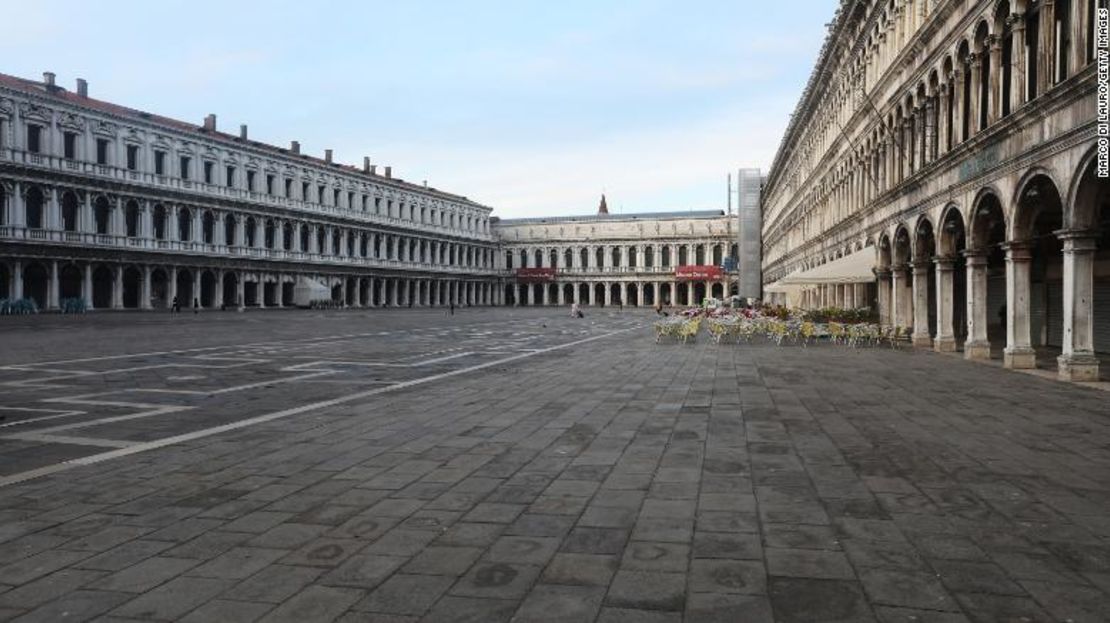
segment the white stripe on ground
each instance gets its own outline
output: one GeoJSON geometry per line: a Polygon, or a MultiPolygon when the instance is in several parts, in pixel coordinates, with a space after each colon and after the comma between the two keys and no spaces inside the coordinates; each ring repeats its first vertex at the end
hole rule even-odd
{"type": "Polygon", "coordinates": [[[11,485],[85,465],[90,465],[207,437],[358,400],[377,395],[469,373],[535,356],[576,346],[642,328],[634,326],[505,358],[382,387],[241,420],[222,425],[157,440],[139,443],[124,448],[77,458],[0,478],[0,487],[11,485]]]}

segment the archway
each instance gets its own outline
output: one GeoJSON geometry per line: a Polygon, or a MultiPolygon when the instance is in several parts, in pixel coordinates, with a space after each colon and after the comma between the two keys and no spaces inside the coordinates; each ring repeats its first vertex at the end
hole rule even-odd
{"type": "Polygon", "coordinates": [[[622,288],[620,284],[614,284],[616,283],[610,285],[609,291],[611,299],[611,303],[614,305],[623,305],[622,288]]]}
{"type": "MultiPolygon", "coordinates": [[[[82,285],[83,287],[83,275],[81,270],[78,266],[71,264],[66,264],[60,268],[59,275],[59,295],[61,300],[83,298],[82,285]]],[[[4,297],[3,293],[0,293],[0,298],[4,297]]]]}
{"type": "Polygon", "coordinates": [[[27,228],[34,229],[40,229],[44,227],[44,210],[45,202],[43,193],[37,186],[32,186],[25,192],[25,224],[27,228]]]}
{"type": "Polygon", "coordinates": [[[236,234],[237,223],[235,218],[232,214],[228,214],[223,217],[224,235],[224,244],[228,246],[233,246],[237,245],[236,234]]]}
{"type": "Polygon", "coordinates": [[[936,254],[936,237],[931,223],[924,215],[917,222],[913,247],[914,260],[913,265],[913,305],[914,311],[913,324],[914,328],[913,343],[917,346],[932,346],[932,336],[936,334],[937,322],[936,281],[933,277],[934,261],[936,254]]]}
{"type": "Polygon", "coordinates": [[[935,349],[942,352],[955,351],[958,343],[965,341],[967,324],[966,313],[967,306],[966,263],[964,253],[966,249],[966,236],[963,216],[956,206],[949,206],[942,215],[938,235],[936,267],[937,324],[934,343],[935,349]]]}
{"type": "Polygon", "coordinates": [[[1063,229],[1064,217],[1060,195],[1054,182],[1044,172],[1030,176],[1018,192],[1007,252],[1007,344],[1004,354],[1005,366],[1015,368],[1031,368],[1036,366],[1035,349],[1046,346],[1060,348],[1063,342],[1062,242],[1053,232],[1063,229]]]}
{"type": "Polygon", "coordinates": [[[103,265],[99,265],[93,270],[92,297],[92,306],[97,309],[110,309],[112,306],[114,279],[112,271],[108,266],[103,265]]]}
{"type": "MultiPolygon", "coordinates": [[[[643,287],[643,304],[651,306],[656,304],[656,285],[652,283],[646,283],[643,287]]],[[[650,247],[647,248],[650,252],[650,247]]]]}
{"type": "Polygon", "coordinates": [[[672,305],[681,306],[686,306],[691,304],[691,291],[690,284],[684,282],[682,283],[678,283],[676,287],[675,297],[676,297],[674,301],[672,301],[672,305]]]}
{"type": "Polygon", "coordinates": [[[342,292],[342,285],[339,283],[335,283],[331,288],[331,299],[333,302],[340,303],[343,301],[342,292]]]}
{"type": "Polygon", "coordinates": [[[47,308],[48,296],[48,273],[45,267],[41,263],[35,262],[26,266],[23,271],[23,297],[34,301],[37,308],[41,310],[47,308]]]}
{"type": "Polygon", "coordinates": [[[725,297],[724,286],[720,283],[713,283],[711,286],[711,297],[722,301],[725,297]]]}
{"type": "Polygon", "coordinates": [[[909,233],[905,226],[899,226],[895,234],[892,246],[892,263],[891,267],[892,281],[891,307],[893,312],[892,325],[899,327],[911,327],[914,321],[912,293],[912,275],[909,263],[912,257],[912,253],[909,233]]]}
{"type": "Polygon", "coordinates": [[[207,308],[212,308],[215,303],[217,284],[217,279],[215,274],[209,270],[204,270],[200,276],[199,301],[202,307],[207,308]]]}
{"type": "Polygon", "coordinates": [[[969,223],[968,248],[966,253],[968,293],[967,322],[967,340],[964,347],[965,359],[990,359],[993,345],[1005,344],[1006,271],[1005,263],[1006,220],[999,198],[992,192],[983,192],[974,205],[969,223]]]}
{"type": "Polygon", "coordinates": [[[193,285],[193,272],[189,269],[180,268],[177,270],[176,283],[176,293],[179,305],[183,310],[192,307],[195,294],[193,285]]]}
{"type": "Polygon", "coordinates": [[[126,236],[133,238],[140,236],[140,208],[137,200],[131,200],[126,203],[124,213],[124,227],[126,236]]]}
{"type": "Polygon", "coordinates": [[[1088,154],[1085,166],[1081,166],[1071,204],[1071,211],[1066,216],[1067,229],[1062,235],[1064,248],[1063,293],[1066,315],[1064,319],[1064,341],[1059,362],[1059,377],[1068,380],[1097,380],[1100,372],[1099,353],[1104,361],[1110,353],[1110,248],[1110,179],[1097,177],[1095,151],[1088,154]]]}
{"type": "Polygon", "coordinates": [[[223,282],[223,306],[239,307],[242,303],[239,299],[238,286],[238,278],[236,273],[228,271],[224,273],[223,282]]]}
{"type": "Polygon", "coordinates": [[[559,305],[559,288],[557,284],[552,283],[547,285],[547,292],[548,296],[547,301],[549,305],[559,305]]]}
{"type": "Polygon", "coordinates": [[[131,309],[137,309],[140,305],[142,282],[142,275],[140,270],[132,265],[123,270],[122,295],[122,304],[124,308],[131,309]]]}
{"type": "MultiPolygon", "coordinates": [[[[286,280],[280,283],[281,293],[281,304],[286,307],[290,307],[295,305],[295,299],[294,295],[295,289],[295,282],[286,280]]],[[[368,296],[368,293],[364,292],[364,296],[368,296]]]]}
{"type": "Polygon", "coordinates": [[[637,288],[637,284],[630,283],[625,285],[625,296],[623,300],[630,306],[639,306],[639,298],[637,288]]]}
{"type": "MultiPolygon", "coordinates": [[[[358,281],[353,277],[348,277],[346,280],[346,287],[345,291],[346,297],[345,303],[349,306],[353,306],[357,303],[358,287],[358,281]]],[[[415,301],[418,305],[422,302],[420,296],[415,297],[415,301]]]]}
{"type": "Polygon", "coordinates": [[[577,302],[581,305],[585,305],[589,303],[589,298],[590,286],[587,284],[579,284],[577,290],[578,288],[578,295],[577,302]]]}
{"type": "Polygon", "coordinates": [[[178,228],[179,240],[184,241],[189,241],[193,240],[192,221],[192,214],[189,208],[181,207],[178,213],[178,228]]]}
{"type": "Polygon", "coordinates": [[[153,226],[155,239],[160,240],[165,240],[167,231],[166,227],[167,217],[165,208],[160,204],[156,204],[153,209],[153,226]]]}
{"type": "Polygon", "coordinates": [[[667,283],[659,284],[659,293],[658,291],[659,301],[664,305],[673,305],[675,300],[671,284],[667,283]]]}
{"type": "Polygon", "coordinates": [[[605,288],[604,284],[594,284],[594,295],[593,304],[597,306],[605,306],[605,288]]]}
{"type": "Polygon", "coordinates": [[[517,305],[516,294],[516,287],[509,285],[504,285],[504,304],[507,306],[513,306],[517,305]]]}
{"type": "Polygon", "coordinates": [[[563,296],[563,301],[566,305],[575,302],[575,290],[573,284],[565,284],[562,286],[563,296]]]}
{"type": "Polygon", "coordinates": [[[701,305],[707,295],[706,284],[702,282],[695,282],[693,285],[693,299],[692,304],[695,306],[701,305]]]}
{"type": "Polygon", "coordinates": [[[0,299],[6,299],[11,298],[11,275],[8,266],[4,263],[0,262],[0,299]]]}
{"type": "Polygon", "coordinates": [[[531,290],[531,304],[537,306],[543,305],[544,301],[543,297],[544,287],[542,284],[533,284],[530,286],[531,290]]]}
{"type": "Polygon", "coordinates": [[[151,304],[156,308],[165,308],[169,307],[170,302],[168,294],[169,282],[166,271],[160,268],[154,268],[151,273],[151,304]]]}
{"type": "Polygon", "coordinates": [[[69,232],[75,232],[80,229],[79,216],[79,201],[75,192],[68,191],[62,194],[62,210],[63,230],[69,232]]]}
{"type": "Polygon", "coordinates": [[[107,198],[103,196],[98,196],[94,202],[94,216],[96,233],[102,235],[106,235],[110,233],[111,221],[110,223],[111,210],[109,202],[107,198]]]}
{"type": "Polygon", "coordinates": [[[207,244],[213,244],[215,240],[214,235],[216,224],[215,218],[213,214],[210,210],[205,210],[202,217],[202,241],[207,244]]]}

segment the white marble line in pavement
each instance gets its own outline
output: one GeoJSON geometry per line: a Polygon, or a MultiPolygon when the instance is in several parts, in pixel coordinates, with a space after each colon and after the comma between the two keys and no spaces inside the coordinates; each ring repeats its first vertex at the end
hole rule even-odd
{"type": "Polygon", "coordinates": [[[85,465],[89,465],[199,439],[268,422],[381,394],[407,388],[506,364],[515,361],[595,341],[642,328],[638,325],[586,338],[471,366],[343,396],[233,422],[162,439],[134,444],[127,447],[73,459],[0,478],[0,487],[7,486],[85,465]]]}

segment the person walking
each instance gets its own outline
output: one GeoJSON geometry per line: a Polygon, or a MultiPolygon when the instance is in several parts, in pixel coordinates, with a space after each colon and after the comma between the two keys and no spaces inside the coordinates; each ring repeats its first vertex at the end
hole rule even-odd
{"type": "Polygon", "coordinates": [[[453,300],[452,300],[449,305],[449,312],[451,316],[453,316],[455,312],[455,304],[453,300]]]}
{"type": "Polygon", "coordinates": [[[200,307],[199,303],[199,299],[195,297],[193,303],[193,308],[194,314],[195,314],[199,313],[199,309],[200,307]]]}
{"type": "Polygon", "coordinates": [[[174,296],[172,300],[171,309],[171,313],[180,313],[180,306],[178,297],[174,296]]]}

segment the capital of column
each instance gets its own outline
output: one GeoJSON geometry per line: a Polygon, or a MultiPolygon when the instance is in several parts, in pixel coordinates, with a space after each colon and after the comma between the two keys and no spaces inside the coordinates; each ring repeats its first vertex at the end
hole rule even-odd
{"type": "Polygon", "coordinates": [[[872,271],[877,279],[889,279],[892,274],[892,270],[887,267],[882,268],[873,268],[872,271]]]}
{"type": "Polygon", "coordinates": [[[968,267],[985,267],[988,263],[988,252],[984,249],[966,249],[963,253],[968,267]]]}
{"type": "Polygon", "coordinates": [[[908,265],[915,274],[922,274],[926,273],[933,263],[927,259],[917,260],[908,263],[908,265]]]}
{"type": "Polygon", "coordinates": [[[933,262],[936,266],[938,270],[946,272],[953,271],[955,267],[956,257],[947,255],[945,256],[937,256],[933,258],[933,262]]]}
{"type": "Polygon", "coordinates": [[[1024,30],[1025,26],[1025,13],[1016,12],[1010,14],[1006,19],[1006,24],[1010,27],[1012,31],[1016,33],[1017,31],[1024,30]]]}
{"type": "Polygon", "coordinates": [[[1056,237],[1063,242],[1063,251],[1066,253],[1093,253],[1097,248],[1097,243],[1100,233],[1094,230],[1071,229],[1069,230],[1058,230],[1053,232],[1056,237]]]}
{"type": "Polygon", "coordinates": [[[1004,243],[1002,246],[1006,253],[1006,260],[1012,262],[1030,262],[1032,258],[1032,244],[1027,241],[1013,241],[1004,243]]]}

